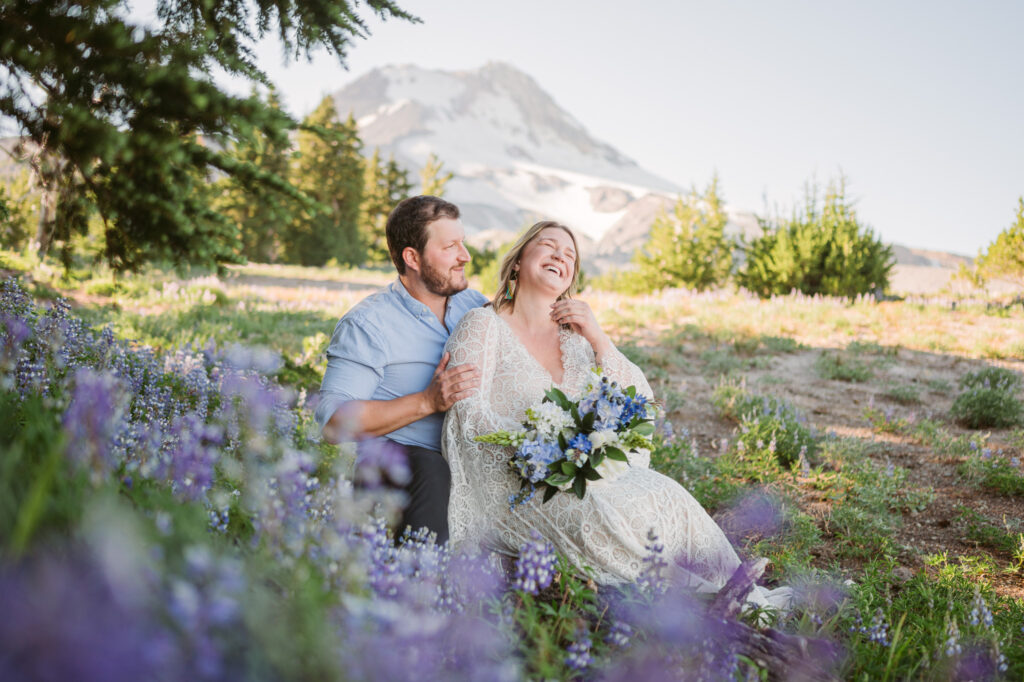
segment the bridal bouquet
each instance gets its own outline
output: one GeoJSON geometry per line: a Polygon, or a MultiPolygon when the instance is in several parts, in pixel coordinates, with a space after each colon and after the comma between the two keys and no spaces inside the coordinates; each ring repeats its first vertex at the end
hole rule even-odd
{"type": "Polygon", "coordinates": [[[477,441],[516,448],[509,464],[522,480],[520,493],[510,496],[510,508],[528,501],[543,487],[545,503],[558,492],[572,490],[581,500],[585,495],[588,481],[613,480],[629,468],[626,452],[642,448],[650,448],[657,408],[632,386],[622,389],[597,369],[592,370],[590,382],[584,395],[576,402],[556,388],[548,389],[542,402],[527,409],[521,430],[497,432],[476,437],[477,441]]]}

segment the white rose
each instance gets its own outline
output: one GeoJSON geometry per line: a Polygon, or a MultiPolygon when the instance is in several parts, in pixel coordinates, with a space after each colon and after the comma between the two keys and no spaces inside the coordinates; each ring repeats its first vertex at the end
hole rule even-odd
{"type": "Polygon", "coordinates": [[[590,482],[590,485],[600,484],[613,481],[627,471],[630,467],[629,463],[611,459],[606,457],[595,470],[602,476],[601,480],[590,482]]]}
{"type": "Polygon", "coordinates": [[[618,437],[615,431],[610,429],[600,429],[594,431],[588,436],[595,450],[607,446],[618,446],[618,437]]]}

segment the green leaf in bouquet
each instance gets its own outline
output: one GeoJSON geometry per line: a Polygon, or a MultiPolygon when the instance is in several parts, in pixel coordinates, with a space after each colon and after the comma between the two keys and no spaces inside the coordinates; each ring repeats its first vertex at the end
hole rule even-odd
{"type": "Polygon", "coordinates": [[[575,471],[571,474],[553,473],[544,479],[544,483],[555,486],[559,486],[564,485],[575,479],[575,471]]]}
{"type": "Polygon", "coordinates": [[[571,477],[575,476],[577,467],[573,463],[563,459],[560,463],[560,468],[562,473],[571,477]]]}
{"type": "Polygon", "coordinates": [[[602,450],[595,450],[590,454],[589,461],[590,465],[595,468],[599,466],[603,461],[605,454],[602,450]]]}
{"type": "Polygon", "coordinates": [[[559,433],[557,438],[559,447],[562,452],[566,451],[568,448],[568,439],[565,437],[564,432],[559,433]]]}
{"type": "Polygon", "coordinates": [[[585,495],[586,485],[586,480],[582,473],[577,475],[573,483],[572,489],[579,499],[583,499],[585,495]]]}
{"type": "Polygon", "coordinates": [[[628,462],[628,459],[626,455],[621,449],[611,446],[607,446],[604,448],[606,456],[610,459],[624,462],[628,462]]]}
{"type": "Polygon", "coordinates": [[[635,386],[632,385],[624,389],[624,393],[631,398],[636,398],[637,390],[635,386]]]}
{"type": "Polygon", "coordinates": [[[637,433],[644,436],[649,436],[653,434],[655,430],[655,427],[653,423],[648,421],[643,421],[635,426],[632,430],[637,433]]]}
{"type": "Polygon", "coordinates": [[[602,479],[602,476],[592,467],[587,467],[582,470],[584,476],[587,480],[594,481],[602,479]]]}
{"type": "Polygon", "coordinates": [[[552,486],[548,486],[545,491],[543,497],[542,503],[545,503],[555,496],[556,493],[559,492],[559,488],[552,486]]]}
{"type": "Polygon", "coordinates": [[[572,408],[573,404],[562,391],[557,388],[553,387],[545,391],[545,397],[549,400],[568,412],[572,408]]]}
{"type": "Polygon", "coordinates": [[[596,419],[596,413],[592,411],[583,416],[582,420],[580,421],[580,425],[581,431],[585,433],[589,433],[593,431],[593,426],[596,419]]]}

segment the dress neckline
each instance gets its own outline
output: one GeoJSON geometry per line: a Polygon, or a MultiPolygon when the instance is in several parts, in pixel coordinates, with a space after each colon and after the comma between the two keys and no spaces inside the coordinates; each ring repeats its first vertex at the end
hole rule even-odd
{"type": "Polygon", "coordinates": [[[569,331],[563,328],[559,328],[559,340],[560,362],[562,370],[562,374],[561,381],[555,381],[553,376],[549,370],[531,353],[508,322],[492,308],[488,308],[492,313],[503,325],[516,344],[530,360],[548,376],[553,386],[560,388],[564,386],[568,369],[566,361],[566,343],[570,333],[569,331]]]}

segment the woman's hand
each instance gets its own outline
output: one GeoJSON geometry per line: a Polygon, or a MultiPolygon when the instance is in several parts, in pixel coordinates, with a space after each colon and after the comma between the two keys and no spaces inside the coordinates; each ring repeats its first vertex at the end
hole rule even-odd
{"type": "Polygon", "coordinates": [[[609,350],[612,344],[607,336],[600,327],[590,307],[586,302],[576,299],[562,299],[551,305],[551,318],[560,324],[569,325],[572,330],[580,334],[591,344],[598,362],[600,362],[605,352],[609,350]]]}

